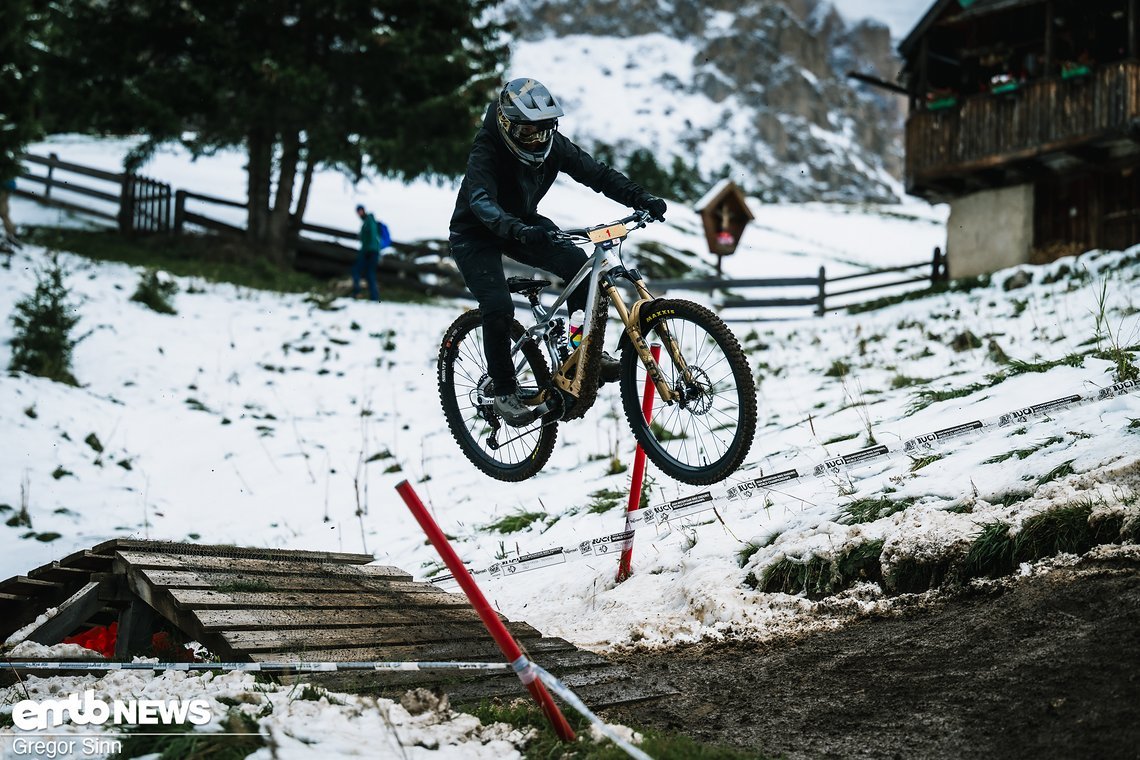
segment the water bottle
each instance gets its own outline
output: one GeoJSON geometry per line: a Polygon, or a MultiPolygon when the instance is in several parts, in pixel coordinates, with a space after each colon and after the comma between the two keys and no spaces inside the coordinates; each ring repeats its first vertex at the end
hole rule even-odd
{"type": "Polygon", "coordinates": [[[571,350],[576,350],[580,345],[582,340],[585,315],[580,309],[571,314],[569,322],[568,341],[571,350]]]}

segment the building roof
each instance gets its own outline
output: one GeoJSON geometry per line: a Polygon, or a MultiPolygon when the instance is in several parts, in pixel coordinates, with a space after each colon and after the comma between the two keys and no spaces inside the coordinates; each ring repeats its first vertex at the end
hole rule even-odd
{"type": "Polygon", "coordinates": [[[909,63],[914,56],[921,40],[931,28],[942,18],[952,12],[958,11],[957,16],[962,19],[975,18],[1011,8],[1037,4],[1045,0],[937,0],[908,35],[902,41],[898,47],[899,54],[909,63]]]}

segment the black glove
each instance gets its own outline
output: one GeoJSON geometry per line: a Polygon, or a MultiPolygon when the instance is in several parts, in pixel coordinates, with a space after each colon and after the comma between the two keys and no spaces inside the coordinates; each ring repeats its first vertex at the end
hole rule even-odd
{"type": "Polygon", "coordinates": [[[553,244],[553,235],[552,231],[544,227],[538,226],[524,226],[517,232],[517,238],[520,242],[529,247],[548,246],[553,244]]]}
{"type": "Polygon", "coordinates": [[[648,211],[652,218],[657,221],[664,221],[667,205],[664,200],[655,196],[647,194],[638,199],[635,209],[648,211]]]}

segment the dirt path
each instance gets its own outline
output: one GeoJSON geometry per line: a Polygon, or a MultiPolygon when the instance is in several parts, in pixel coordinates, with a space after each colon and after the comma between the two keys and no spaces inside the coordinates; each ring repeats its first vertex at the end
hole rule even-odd
{"type": "Polygon", "coordinates": [[[1083,564],[966,592],[928,608],[854,623],[840,630],[764,644],[717,644],[641,654],[626,661],[641,679],[669,681],[683,693],[669,700],[607,711],[610,719],[681,732],[701,740],[747,748],[772,757],[813,758],[1140,758],[1140,560],[1119,560],[1083,564]]]}

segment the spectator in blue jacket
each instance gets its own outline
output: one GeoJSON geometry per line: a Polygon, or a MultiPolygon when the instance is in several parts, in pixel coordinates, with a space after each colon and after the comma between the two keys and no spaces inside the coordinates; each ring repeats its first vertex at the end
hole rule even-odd
{"type": "Polygon", "coordinates": [[[391,245],[390,237],[387,226],[376,220],[373,214],[368,212],[363,205],[356,205],[356,212],[362,223],[360,234],[360,248],[352,272],[353,284],[351,294],[354,299],[360,291],[360,282],[362,278],[367,281],[370,299],[379,303],[380,299],[377,278],[377,269],[380,252],[391,245]]]}

